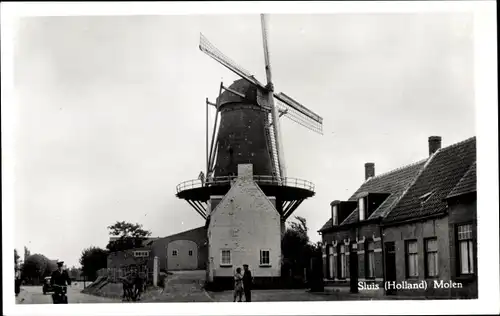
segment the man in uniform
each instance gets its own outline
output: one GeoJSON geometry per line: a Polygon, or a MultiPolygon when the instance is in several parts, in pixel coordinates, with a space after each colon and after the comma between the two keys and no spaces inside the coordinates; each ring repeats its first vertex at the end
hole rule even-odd
{"type": "Polygon", "coordinates": [[[57,270],[53,271],[51,278],[51,284],[54,288],[54,296],[56,296],[61,293],[62,290],[61,286],[71,285],[71,280],[66,270],[63,270],[63,266],[64,262],[62,261],[58,261],[57,264],[58,267],[57,270]],[[56,285],[55,287],[53,286],[56,285]]]}
{"type": "Polygon", "coordinates": [[[253,282],[253,278],[251,273],[249,269],[247,264],[244,264],[243,266],[244,270],[243,279],[243,288],[246,302],[251,302],[251,291],[253,282]]]}

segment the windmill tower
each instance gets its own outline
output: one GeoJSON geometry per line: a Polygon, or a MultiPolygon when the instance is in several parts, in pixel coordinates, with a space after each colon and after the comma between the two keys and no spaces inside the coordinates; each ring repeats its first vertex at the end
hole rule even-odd
{"type": "Polygon", "coordinates": [[[278,93],[274,92],[269,52],[266,16],[261,14],[262,35],[264,47],[265,64],[267,84],[263,84],[250,73],[220,51],[201,33],[199,49],[242,78],[227,87],[220,83],[219,95],[215,103],[206,100],[207,109],[206,156],[206,171],[200,173],[198,179],[182,182],[177,187],[177,197],[185,199],[203,218],[207,218],[206,203],[211,195],[222,195],[229,190],[231,179],[236,176],[238,164],[252,163],[255,180],[267,195],[276,196],[277,208],[285,221],[303,200],[314,195],[314,185],[309,181],[293,178],[287,176],[279,121],[281,117],[285,117],[302,126],[322,135],[322,118],[283,92],[278,93]],[[208,115],[209,107],[215,107],[216,113],[210,143],[208,129],[208,115]]]}
{"type": "MultiPolygon", "coordinates": [[[[218,96],[215,102],[206,101],[206,171],[200,173],[198,179],[182,182],[177,187],[177,197],[185,200],[207,221],[209,245],[209,263],[206,270],[213,275],[207,279],[212,280],[214,275],[232,277],[232,271],[224,270],[224,260],[229,260],[231,266],[246,263],[252,265],[255,256],[259,257],[259,253],[251,253],[260,247],[260,260],[254,266],[262,266],[263,262],[278,268],[281,257],[281,237],[284,232],[285,221],[305,199],[314,196],[314,185],[309,181],[288,177],[286,170],[280,128],[280,118],[285,117],[315,132],[322,134],[322,118],[318,115],[284,93],[274,91],[268,45],[268,34],[265,14],[261,16],[261,20],[266,72],[266,85],[260,82],[250,73],[226,56],[201,34],[199,49],[242,78],[227,87],[221,82],[218,96]],[[215,107],[216,115],[210,142],[208,112],[210,107],[215,107]],[[252,199],[260,199],[260,202],[249,202],[250,191],[256,194],[252,199]],[[230,245],[234,240],[238,240],[232,249],[230,245]],[[224,227],[219,227],[213,222],[217,222],[224,227]],[[233,260],[232,250],[236,252],[233,260]],[[221,219],[221,213],[226,214],[221,219]],[[233,185],[239,181],[240,185],[233,185]],[[216,214],[219,218],[213,219],[216,214]],[[251,165],[250,169],[244,168],[251,165]]],[[[279,268],[274,272],[254,270],[254,276],[258,278],[260,274],[275,277],[280,275],[279,268]]]]}

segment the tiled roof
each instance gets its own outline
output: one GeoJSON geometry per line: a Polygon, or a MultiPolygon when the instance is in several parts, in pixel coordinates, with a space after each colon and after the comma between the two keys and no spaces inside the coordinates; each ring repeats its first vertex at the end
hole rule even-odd
{"type": "Polygon", "coordinates": [[[464,141],[441,149],[434,154],[416,181],[391,211],[384,217],[384,222],[396,222],[419,218],[438,214],[446,211],[446,203],[445,199],[476,160],[476,139],[473,137],[464,141]],[[421,197],[431,193],[426,200],[421,197]]]}
{"type": "Polygon", "coordinates": [[[175,238],[182,235],[192,233],[199,230],[206,230],[205,226],[202,226],[195,228],[177,233],[168,236],[162,237],[160,237],[150,241],[145,245],[149,246],[153,244],[158,241],[161,241],[162,239],[175,238]]]}
{"type": "MultiPolygon", "coordinates": [[[[380,175],[370,178],[362,184],[360,188],[349,198],[349,201],[357,201],[357,195],[362,192],[375,193],[388,193],[390,194],[384,202],[370,215],[369,219],[372,219],[383,216],[391,209],[405,191],[412,183],[429,158],[427,158],[416,163],[402,167],[380,175]]],[[[356,209],[342,222],[340,226],[356,222],[358,217],[358,210],[356,209]]],[[[320,230],[321,231],[332,227],[331,219],[329,219],[320,230]]]]}
{"type": "MultiPolygon", "coordinates": [[[[147,238],[143,240],[143,244],[146,245],[161,238],[162,237],[147,237],[147,238]]],[[[109,242],[111,242],[119,240],[122,237],[120,236],[110,236],[109,238],[109,242]]]]}
{"type": "Polygon", "coordinates": [[[476,170],[476,163],[475,161],[466,173],[452,191],[448,194],[447,198],[455,197],[469,193],[476,192],[476,185],[477,181],[476,170]]]}

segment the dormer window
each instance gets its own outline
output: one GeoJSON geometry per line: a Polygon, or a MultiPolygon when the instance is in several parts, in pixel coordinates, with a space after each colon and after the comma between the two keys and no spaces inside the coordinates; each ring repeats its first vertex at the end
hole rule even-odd
{"type": "Polygon", "coordinates": [[[334,225],[338,225],[338,205],[334,205],[333,207],[332,205],[332,224],[334,225]]]}
{"type": "Polygon", "coordinates": [[[366,213],[365,204],[365,198],[363,197],[364,198],[359,198],[358,203],[359,220],[361,221],[365,220],[366,213]]]}

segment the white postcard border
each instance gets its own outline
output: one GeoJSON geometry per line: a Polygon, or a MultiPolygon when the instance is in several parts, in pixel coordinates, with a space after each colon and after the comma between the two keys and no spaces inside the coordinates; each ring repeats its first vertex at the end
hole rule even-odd
{"type": "Polygon", "coordinates": [[[452,314],[456,313],[467,314],[499,312],[499,292],[498,196],[498,118],[496,29],[496,7],[494,1],[453,1],[419,2],[407,1],[402,2],[288,2],[285,6],[284,2],[222,2],[148,3],[144,2],[118,3],[103,2],[99,3],[2,3],[1,13],[2,65],[2,238],[4,256],[3,265],[3,303],[5,315],[137,315],[141,314],[154,315],[240,315],[269,314],[283,315],[298,314],[452,314]],[[244,305],[229,303],[197,303],[105,304],[53,305],[15,305],[13,289],[13,263],[11,259],[11,251],[14,247],[13,237],[14,209],[13,191],[15,158],[14,147],[16,114],[13,90],[13,49],[16,16],[93,15],[177,14],[252,13],[368,13],[433,12],[438,11],[475,12],[475,99],[477,111],[478,165],[478,209],[482,210],[478,218],[479,300],[423,301],[363,301],[255,303],[244,305]]]}

